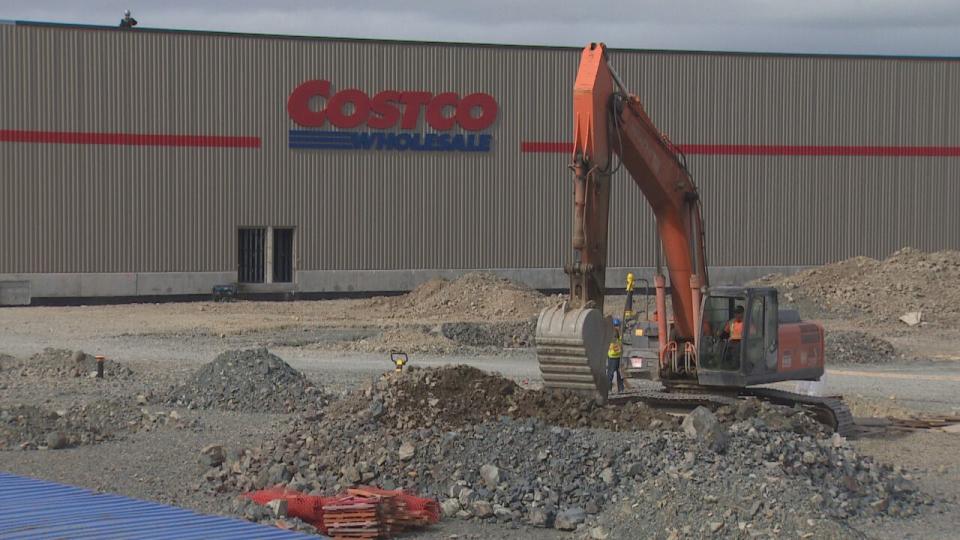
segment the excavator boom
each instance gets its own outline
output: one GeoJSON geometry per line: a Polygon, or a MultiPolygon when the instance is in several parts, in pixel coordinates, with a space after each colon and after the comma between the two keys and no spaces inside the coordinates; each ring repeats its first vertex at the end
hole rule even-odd
{"type": "MultiPolygon", "coordinates": [[[[645,196],[654,212],[672,286],[671,297],[674,316],[673,343],[683,343],[689,354],[694,354],[701,290],[708,285],[699,197],[695,185],[672,144],[658,132],[636,96],[629,95],[608,63],[605,44],[592,43],[583,51],[573,93],[574,117],[574,148],[571,168],[574,172],[573,262],[565,268],[570,278],[570,296],[563,305],[544,310],[538,321],[537,339],[541,370],[547,387],[592,388],[605,399],[607,389],[602,367],[606,360],[605,352],[612,330],[602,317],[607,249],[607,238],[611,176],[618,166],[624,167],[645,196]],[[562,343],[565,354],[557,354],[562,343]],[[615,157],[621,165],[614,165],[615,157]]],[[[660,316],[661,356],[668,350],[667,317],[660,316]]],[[[663,292],[666,283],[658,268],[657,287],[663,292]]],[[[665,314],[665,302],[661,293],[657,305],[659,313],[665,314]]]]}

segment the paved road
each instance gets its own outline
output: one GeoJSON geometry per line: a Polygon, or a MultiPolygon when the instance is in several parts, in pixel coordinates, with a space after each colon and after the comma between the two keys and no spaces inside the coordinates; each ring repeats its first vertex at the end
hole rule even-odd
{"type": "Polygon", "coordinates": [[[887,366],[877,367],[860,366],[828,369],[826,380],[830,392],[845,395],[860,395],[871,398],[894,399],[897,403],[910,408],[926,411],[943,413],[960,412],[960,362],[930,362],[928,363],[907,365],[892,367],[887,366]]]}
{"type": "MultiPolygon", "coordinates": [[[[897,403],[910,408],[934,412],[960,412],[960,362],[946,361],[929,361],[920,363],[874,366],[867,365],[839,366],[829,369],[826,378],[828,393],[887,399],[894,395],[897,403]]],[[[0,329],[0,351],[20,355],[29,355],[46,346],[83,349],[92,353],[104,354],[152,369],[186,372],[214,358],[218,353],[231,348],[249,347],[250,343],[209,337],[176,338],[157,336],[113,336],[66,341],[56,337],[4,335],[0,329]]],[[[293,366],[321,382],[337,388],[349,388],[393,368],[386,354],[336,352],[306,347],[276,347],[270,349],[293,366]]],[[[538,386],[541,381],[535,355],[531,349],[502,353],[442,355],[411,354],[412,365],[433,366],[462,363],[486,370],[498,372],[525,385],[538,386]]],[[[780,385],[786,389],[795,390],[794,383],[780,385]]]]}

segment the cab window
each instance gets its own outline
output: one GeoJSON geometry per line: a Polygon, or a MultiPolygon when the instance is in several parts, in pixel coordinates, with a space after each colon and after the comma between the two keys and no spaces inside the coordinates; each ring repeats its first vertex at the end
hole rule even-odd
{"type": "Polygon", "coordinates": [[[765,323],[765,298],[761,296],[751,298],[749,309],[747,314],[745,330],[745,342],[744,361],[746,364],[746,372],[750,373],[754,371],[754,367],[763,365],[765,361],[765,340],[764,340],[766,324],[765,323]]]}
{"type": "Polygon", "coordinates": [[[734,318],[734,314],[737,307],[745,307],[746,302],[744,298],[735,297],[711,296],[705,300],[701,338],[700,365],[706,369],[740,370],[740,348],[739,343],[731,342],[726,332],[728,323],[734,318]]]}

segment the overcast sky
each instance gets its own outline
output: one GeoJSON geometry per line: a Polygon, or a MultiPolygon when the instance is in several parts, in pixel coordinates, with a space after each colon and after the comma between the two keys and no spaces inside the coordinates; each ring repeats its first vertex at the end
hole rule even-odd
{"type": "Polygon", "coordinates": [[[960,0],[594,0],[562,1],[538,0],[347,0],[343,1],[305,0],[254,1],[250,0],[0,0],[0,19],[28,20],[115,25],[128,7],[143,27],[349,37],[581,46],[591,41],[603,41],[612,47],[694,50],[940,55],[960,56],[960,0]]]}

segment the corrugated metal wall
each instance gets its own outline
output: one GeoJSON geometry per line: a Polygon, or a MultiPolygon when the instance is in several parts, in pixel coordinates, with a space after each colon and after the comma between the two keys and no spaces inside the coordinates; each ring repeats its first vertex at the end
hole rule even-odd
{"type": "MultiPolygon", "coordinates": [[[[559,267],[569,256],[571,182],[565,154],[520,153],[520,141],[565,141],[571,139],[571,89],[580,51],[572,49],[461,46],[0,25],[0,129],[257,136],[262,148],[196,148],[0,143],[0,273],[229,271],[236,268],[236,227],[254,225],[295,226],[297,270],[559,267]],[[335,89],[357,87],[371,94],[388,89],[492,93],[501,106],[490,154],[292,150],[287,147],[287,96],[301,81],[318,78],[332,80],[335,89]]],[[[612,51],[612,61],[633,91],[641,96],[655,122],[677,142],[711,144],[960,146],[960,61],[612,51]]],[[[780,266],[817,264],[859,254],[881,257],[906,244],[923,249],[960,248],[960,157],[901,157],[690,156],[690,167],[703,191],[712,266],[780,266]]],[[[639,191],[620,173],[615,192],[610,266],[649,266],[653,259],[653,221],[639,191]]]]}

